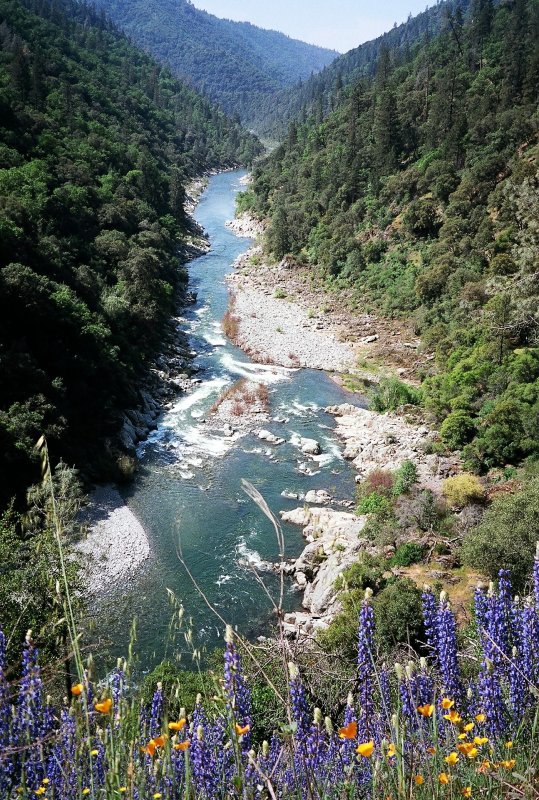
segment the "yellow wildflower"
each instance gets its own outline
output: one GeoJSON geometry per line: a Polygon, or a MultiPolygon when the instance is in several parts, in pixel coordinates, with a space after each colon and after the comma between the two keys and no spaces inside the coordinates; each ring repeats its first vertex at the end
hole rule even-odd
{"type": "Polygon", "coordinates": [[[364,743],[359,744],[356,750],[357,753],[366,758],[370,758],[374,751],[374,742],[372,739],[371,741],[364,743]]]}
{"type": "Polygon", "coordinates": [[[454,751],[444,758],[444,760],[448,765],[453,766],[457,764],[459,760],[458,754],[454,751]]]}

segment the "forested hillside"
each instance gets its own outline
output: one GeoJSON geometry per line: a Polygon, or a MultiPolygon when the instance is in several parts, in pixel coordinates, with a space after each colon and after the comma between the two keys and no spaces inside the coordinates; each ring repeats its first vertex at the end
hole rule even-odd
{"type": "Polygon", "coordinates": [[[539,453],[539,205],[537,110],[539,79],[539,7],[535,0],[518,0],[493,7],[489,0],[475,0],[467,18],[455,10],[436,39],[427,37],[406,50],[381,47],[374,76],[362,78],[344,94],[339,107],[322,122],[317,116],[291,126],[286,140],[255,173],[254,186],[241,200],[241,207],[270,220],[266,246],[277,259],[290,252],[311,266],[314,275],[331,285],[353,287],[357,308],[387,315],[412,317],[425,349],[436,354],[435,366],[423,376],[424,403],[440,425],[444,445],[463,449],[467,464],[476,469],[516,462],[539,453]]]}
{"type": "Polygon", "coordinates": [[[421,40],[427,41],[438,34],[458,10],[458,16],[466,14],[471,0],[447,0],[429,8],[399,25],[375,39],[362,44],[336,59],[318,73],[311,76],[305,83],[279,92],[257,107],[254,125],[261,134],[279,140],[283,139],[291,121],[315,116],[320,121],[343,100],[343,90],[357,82],[361,77],[370,78],[374,76],[378,59],[384,48],[391,49],[394,66],[410,58],[410,50],[421,40]]]}
{"type": "Polygon", "coordinates": [[[182,276],[177,253],[188,224],[183,211],[185,180],[209,168],[248,162],[261,151],[258,141],[134,47],[91,7],[64,0],[39,2],[2,0],[0,11],[0,465],[2,498],[25,489],[38,475],[33,447],[41,433],[47,434],[54,462],[61,457],[86,468],[99,457],[105,465],[114,460],[104,441],[114,431],[116,410],[129,400],[131,388],[157,348],[164,323],[173,308],[175,291],[182,276]]]}
{"type": "Polygon", "coordinates": [[[224,20],[196,8],[187,0],[155,0],[150,14],[146,0],[98,0],[100,4],[117,24],[135,41],[171,68],[174,74],[189,80],[192,85],[202,91],[229,113],[238,113],[246,123],[250,123],[261,104],[278,90],[295,84],[331,62],[338,54],[333,51],[300,42],[275,31],[264,30],[250,24],[224,20]]]}

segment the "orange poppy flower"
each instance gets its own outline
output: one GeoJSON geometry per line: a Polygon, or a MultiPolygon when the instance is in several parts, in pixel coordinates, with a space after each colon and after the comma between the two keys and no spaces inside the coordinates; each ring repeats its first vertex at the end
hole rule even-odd
{"type": "Polygon", "coordinates": [[[83,688],[84,688],[82,683],[74,684],[71,688],[71,694],[74,696],[78,696],[83,692],[83,688]]]}
{"type": "Polygon", "coordinates": [[[155,753],[156,747],[155,741],[153,739],[148,742],[148,743],[146,747],[141,747],[141,752],[145,753],[153,757],[155,753]]]}
{"type": "Polygon", "coordinates": [[[484,760],[478,768],[477,771],[479,773],[483,773],[487,772],[490,768],[492,763],[488,760],[484,760]]]}
{"type": "Polygon", "coordinates": [[[488,737],[482,737],[476,736],[473,741],[475,745],[481,746],[489,742],[488,737]]]}
{"type": "Polygon", "coordinates": [[[176,722],[169,722],[168,725],[169,729],[177,732],[181,731],[186,724],[186,719],[181,719],[176,722]]]}
{"type": "Polygon", "coordinates": [[[454,705],[455,701],[448,698],[443,698],[441,704],[443,709],[446,710],[450,710],[454,705]]]}
{"type": "Polygon", "coordinates": [[[505,760],[500,762],[501,766],[502,766],[507,769],[512,769],[514,768],[516,764],[516,760],[515,759],[511,759],[509,760],[505,760]]]}
{"type": "Polygon", "coordinates": [[[434,705],[429,704],[425,704],[418,707],[418,711],[422,716],[427,717],[431,717],[435,709],[434,705]]]}
{"type": "Polygon", "coordinates": [[[462,720],[462,719],[456,710],[451,710],[448,715],[444,715],[444,719],[445,719],[456,725],[458,725],[462,720]]]}
{"type": "Polygon", "coordinates": [[[186,740],[186,741],[178,743],[174,745],[174,749],[180,751],[185,751],[189,748],[190,744],[190,740],[186,740]]]}
{"type": "Polygon", "coordinates": [[[236,723],[235,728],[236,733],[239,737],[247,733],[250,729],[250,725],[248,725],[242,726],[236,723]]]}
{"type": "Polygon", "coordinates": [[[387,754],[388,758],[394,757],[396,754],[396,748],[394,743],[390,743],[388,747],[387,754]]]}
{"type": "Polygon", "coordinates": [[[471,786],[467,786],[469,787],[464,787],[461,791],[462,796],[466,798],[468,798],[472,797],[472,791],[471,786]]]}
{"type": "Polygon", "coordinates": [[[339,729],[339,737],[342,739],[352,739],[356,738],[357,734],[358,726],[356,721],[352,721],[345,726],[339,729]]]}
{"type": "Polygon", "coordinates": [[[476,715],[475,719],[480,723],[485,722],[486,718],[486,716],[484,713],[480,713],[476,715]]]}
{"type": "Polygon", "coordinates": [[[426,748],[426,752],[431,755],[433,755],[437,753],[436,747],[432,746],[430,746],[426,748]]]}
{"type": "Polygon", "coordinates": [[[112,707],[112,700],[109,698],[101,702],[95,703],[94,707],[97,712],[104,714],[108,714],[112,707]]]}
{"type": "Polygon", "coordinates": [[[471,723],[468,723],[463,726],[463,730],[467,732],[470,732],[475,726],[473,722],[469,722],[471,723]]]}
{"type": "Polygon", "coordinates": [[[419,786],[423,785],[424,781],[424,779],[422,775],[415,775],[414,777],[414,781],[415,785],[419,786]]]}
{"type": "Polygon", "coordinates": [[[163,747],[165,743],[168,738],[168,734],[163,734],[159,736],[154,738],[153,740],[156,747],[163,747]]]}
{"type": "Polygon", "coordinates": [[[447,773],[443,772],[439,774],[439,782],[444,785],[448,784],[450,779],[447,773]]]}
{"type": "Polygon", "coordinates": [[[357,753],[366,758],[370,758],[374,751],[374,742],[372,739],[371,741],[364,743],[359,744],[356,750],[357,753]]]}

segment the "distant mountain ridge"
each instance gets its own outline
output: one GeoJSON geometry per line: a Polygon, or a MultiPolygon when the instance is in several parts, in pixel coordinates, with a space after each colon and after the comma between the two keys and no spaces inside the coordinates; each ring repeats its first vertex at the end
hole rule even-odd
{"type": "Polygon", "coordinates": [[[258,113],[258,108],[277,91],[296,84],[323,68],[338,56],[337,52],[298,41],[276,31],[261,29],[249,23],[221,19],[195,7],[186,0],[97,0],[99,4],[115,22],[137,43],[168,66],[174,74],[188,81],[229,113],[237,113],[247,125],[258,113]]]}
{"type": "Polygon", "coordinates": [[[305,118],[313,114],[322,117],[334,109],[341,99],[340,92],[355,83],[362,77],[373,77],[381,50],[387,48],[395,55],[399,53],[405,59],[410,48],[422,39],[426,40],[439,33],[447,22],[448,15],[467,14],[471,5],[471,0],[444,0],[414,16],[409,16],[407,21],[341,55],[302,84],[282,89],[268,100],[258,105],[252,123],[258,134],[279,140],[283,138],[291,122],[301,117],[305,118]]]}

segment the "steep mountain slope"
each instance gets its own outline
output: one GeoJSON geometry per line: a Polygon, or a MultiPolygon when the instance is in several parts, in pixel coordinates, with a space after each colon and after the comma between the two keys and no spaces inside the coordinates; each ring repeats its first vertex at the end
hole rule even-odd
{"type": "Polygon", "coordinates": [[[438,37],[410,48],[406,54],[382,49],[373,78],[361,78],[336,111],[320,122],[318,117],[291,126],[287,139],[255,173],[254,187],[241,200],[241,207],[271,220],[266,245],[278,259],[290,251],[310,266],[320,280],[353,288],[357,307],[388,315],[411,315],[427,349],[436,352],[436,368],[424,376],[424,403],[441,425],[443,444],[463,449],[467,463],[478,470],[539,455],[539,287],[538,172],[539,8],[535,0],[517,0],[494,7],[488,0],[476,0],[467,24],[456,14],[438,37]]]}
{"type": "Polygon", "coordinates": [[[0,496],[25,488],[37,475],[33,445],[41,433],[47,433],[52,455],[88,467],[98,454],[106,464],[114,462],[114,453],[107,453],[105,439],[114,431],[116,410],[129,400],[131,388],[158,345],[182,275],[177,254],[188,225],[183,212],[184,182],[205,169],[247,162],[261,151],[259,142],[135,48],[90,7],[64,0],[2,0],[0,7],[0,467],[1,478],[0,496]]]}
{"type": "Polygon", "coordinates": [[[196,8],[186,0],[114,0],[99,0],[100,4],[117,24],[135,41],[172,69],[174,74],[189,80],[192,85],[205,93],[228,113],[237,113],[249,123],[259,105],[276,91],[306,78],[332,61],[338,54],[333,51],[300,42],[275,31],[263,30],[250,24],[223,20],[196,8]]]}
{"type": "Polygon", "coordinates": [[[373,77],[381,51],[386,48],[392,51],[394,62],[407,59],[411,48],[422,40],[427,41],[434,36],[446,25],[449,18],[465,14],[470,6],[470,0],[446,0],[426,10],[373,40],[364,43],[337,58],[317,74],[313,75],[301,85],[282,90],[264,102],[258,104],[253,122],[258,133],[282,141],[291,121],[300,117],[305,118],[314,113],[320,120],[342,101],[343,91],[362,77],[373,77]]]}

